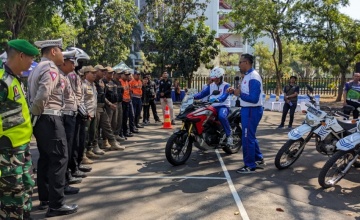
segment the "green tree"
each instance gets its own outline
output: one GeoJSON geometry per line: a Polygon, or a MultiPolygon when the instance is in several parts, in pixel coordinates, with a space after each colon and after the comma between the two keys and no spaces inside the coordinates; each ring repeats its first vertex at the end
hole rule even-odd
{"type": "Polygon", "coordinates": [[[258,38],[266,36],[271,38],[273,42],[272,60],[274,64],[276,81],[276,93],[279,94],[281,90],[280,81],[283,75],[283,39],[292,27],[291,20],[293,13],[292,7],[297,0],[271,0],[273,1],[265,0],[228,0],[233,9],[230,13],[226,15],[227,19],[224,20],[225,23],[229,19],[236,22],[235,23],[234,31],[242,34],[244,40],[248,40],[251,45],[255,44],[258,38]]]}
{"type": "Polygon", "coordinates": [[[320,1],[312,0],[307,0],[298,5],[301,10],[303,20],[302,23],[301,28],[298,28],[298,36],[300,36],[304,43],[307,50],[308,51],[307,58],[314,66],[319,67],[326,71],[330,71],[335,75],[340,75],[340,85],[338,86],[337,101],[341,100],[346,75],[354,64],[360,53],[360,23],[339,12],[339,7],[348,4],[347,0],[320,1]]]}
{"type": "Polygon", "coordinates": [[[207,63],[218,54],[218,49],[217,44],[214,40],[214,32],[210,32],[210,29],[204,25],[204,12],[208,3],[201,0],[175,0],[171,1],[161,0],[146,0],[147,6],[141,10],[140,18],[144,26],[144,41],[142,49],[151,61],[157,65],[155,70],[158,74],[166,70],[169,71],[175,70],[175,74],[181,75],[188,80],[188,87],[191,83],[191,80],[193,76],[193,72],[197,70],[201,62],[207,63]]]}
{"type": "Polygon", "coordinates": [[[126,59],[130,52],[130,47],[133,42],[132,37],[132,33],[134,26],[138,24],[137,13],[137,8],[132,0],[101,0],[99,4],[95,5],[93,10],[89,17],[91,18],[89,22],[85,22],[83,25],[84,32],[79,34],[79,45],[87,51],[91,57],[91,61],[93,64],[98,63],[106,64],[112,66],[122,60],[126,60],[126,59]]]}
{"type": "Polygon", "coordinates": [[[87,13],[90,6],[94,4],[97,0],[70,0],[64,1],[56,0],[58,1],[42,0],[0,0],[0,20],[4,20],[0,25],[0,30],[12,39],[18,38],[21,35],[27,37],[26,31],[33,31],[47,25],[51,21],[54,14],[60,13],[64,21],[70,22],[78,24],[83,20],[87,18],[87,13]]]}
{"type": "Polygon", "coordinates": [[[215,31],[211,31],[209,27],[205,25],[204,21],[200,21],[196,22],[193,22],[186,26],[182,26],[180,29],[181,32],[175,37],[174,49],[171,58],[170,56],[172,68],[175,69],[175,73],[182,76],[188,80],[188,88],[190,88],[194,73],[200,66],[201,63],[209,63],[213,59],[214,59],[219,52],[219,46],[217,41],[215,41],[215,31]]]}
{"type": "Polygon", "coordinates": [[[141,66],[139,69],[142,73],[149,74],[150,74],[154,71],[153,70],[156,66],[156,64],[150,62],[142,51],[140,53],[140,57],[142,61],[142,65],[141,66]]]}

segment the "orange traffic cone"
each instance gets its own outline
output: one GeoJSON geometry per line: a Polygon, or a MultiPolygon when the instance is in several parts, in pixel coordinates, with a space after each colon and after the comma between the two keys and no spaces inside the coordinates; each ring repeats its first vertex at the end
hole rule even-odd
{"type": "Polygon", "coordinates": [[[166,129],[172,129],[171,121],[170,116],[169,109],[168,105],[166,105],[165,110],[164,120],[163,127],[161,128],[166,129]]]}

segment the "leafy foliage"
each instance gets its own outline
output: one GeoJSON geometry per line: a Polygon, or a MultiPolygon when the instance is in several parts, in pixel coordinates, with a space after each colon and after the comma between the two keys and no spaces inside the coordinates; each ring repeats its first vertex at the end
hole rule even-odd
{"type": "Polygon", "coordinates": [[[146,0],[147,7],[143,8],[140,17],[145,27],[143,49],[144,53],[148,55],[149,59],[157,65],[155,71],[159,74],[165,70],[170,71],[175,70],[174,74],[178,76],[182,76],[188,80],[188,84],[190,84],[194,72],[200,67],[200,63],[207,63],[217,55],[219,51],[217,42],[215,42],[215,32],[205,25],[205,20],[204,13],[207,3],[200,0],[175,0],[171,1],[155,0],[146,0]]]}
{"type": "Polygon", "coordinates": [[[137,25],[138,21],[136,15],[137,9],[133,2],[129,0],[101,0],[100,3],[95,6],[93,12],[91,13],[89,22],[83,24],[84,31],[79,36],[79,45],[87,51],[91,57],[91,61],[93,64],[102,63],[112,66],[122,60],[126,60],[126,59],[130,52],[129,48],[132,43],[132,34],[133,28],[137,25]]]}

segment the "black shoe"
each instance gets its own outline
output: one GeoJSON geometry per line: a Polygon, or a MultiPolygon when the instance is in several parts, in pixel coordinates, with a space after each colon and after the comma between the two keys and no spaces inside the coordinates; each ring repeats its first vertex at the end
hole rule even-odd
{"type": "Polygon", "coordinates": [[[161,123],[163,122],[159,119],[154,121],[156,122],[154,123],[161,123]]]}
{"type": "Polygon", "coordinates": [[[263,158],[261,160],[257,161],[255,161],[256,165],[256,169],[264,169],[264,167],[266,164],[263,158]]]}
{"type": "Polygon", "coordinates": [[[38,207],[38,210],[43,210],[48,209],[49,203],[48,201],[40,201],[40,203],[38,207]]]}
{"type": "Polygon", "coordinates": [[[74,177],[72,176],[68,181],[68,182],[70,185],[73,184],[77,184],[82,182],[82,178],[80,177],[74,177]]]}
{"type": "Polygon", "coordinates": [[[279,129],[285,128],[284,127],[284,125],[280,125],[276,128],[279,129]]]}
{"type": "Polygon", "coordinates": [[[143,128],[145,127],[139,124],[138,125],[137,123],[136,128],[143,128]]]}
{"type": "Polygon", "coordinates": [[[171,123],[171,125],[175,125],[175,120],[172,120],[171,123]]]}
{"type": "Polygon", "coordinates": [[[52,217],[56,216],[67,215],[71,214],[76,213],[78,209],[78,205],[74,204],[70,205],[65,205],[65,204],[58,208],[59,209],[48,208],[48,210],[46,214],[46,217],[52,217]]]}
{"type": "Polygon", "coordinates": [[[133,134],[127,133],[129,134],[125,134],[125,137],[133,137],[133,134]]]}
{"type": "Polygon", "coordinates": [[[93,167],[83,165],[79,165],[78,169],[83,172],[91,172],[92,168],[93,167]]]}
{"type": "Polygon", "coordinates": [[[139,131],[137,130],[134,130],[130,132],[134,133],[139,133],[139,131]]]}
{"type": "Polygon", "coordinates": [[[241,168],[236,171],[238,173],[242,174],[246,174],[255,173],[256,168],[252,168],[245,166],[241,168]]]}
{"type": "Polygon", "coordinates": [[[87,175],[83,172],[79,170],[78,170],[73,173],[72,174],[73,177],[78,177],[85,178],[87,175]]]}
{"type": "Polygon", "coordinates": [[[288,129],[292,129],[292,126],[290,125],[289,124],[288,129]]]}
{"type": "Polygon", "coordinates": [[[65,186],[64,190],[64,194],[67,195],[71,195],[79,193],[80,189],[75,187],[67,186],[65,186]]]}

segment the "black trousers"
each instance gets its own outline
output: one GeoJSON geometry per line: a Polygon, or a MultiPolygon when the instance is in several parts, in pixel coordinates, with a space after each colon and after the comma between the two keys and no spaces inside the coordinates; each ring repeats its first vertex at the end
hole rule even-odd
{"type": "Polygon", "coordinates": [[[122,126],[122,130],[124,136],[126,134],[129,133],[127,124],[129,116],[130,103],[128,102],[124,102],[123,100],[122,105],[123,115],[122,126]]]}
{"type": "Polygon", "coordinates": [[[64,203],[64,195],[65,177],[68,161],[68,151],[65,131],[62,117],[50,115],[41,115],[34,128],[34,134],[36,138],[39,152],[37,179],[38,192],[40,201],[49,201],[49,208],[60,208],[64,203]]]}
{"type": "Polygon", "coordinates": [[[155,121],[160,121],[160,119],[157,113],[155,99],[153,99],[151,100],[150,98],[149,103],[149,104],[151,108],[153,115],[155,121]]]}
{"type": "MultiPolygon", "coordinates": [[[[357,108],[360,107],[360,104],[359,103],[348,100],[346,100],[346,102],[347,104],[352,106],[355,107],[355,110],[353,110],[353,119],[357,119],[359,116],[359,110],[358,112],[357,108]]],[[[350,115],[351,112],[349,111],[344,111],[344,114],[350,115]]]]}
{"type": "Polygon", "coordinates": [[[284,103],[282,115],[281,124],[279,124],[284,126],[285,121],[286,117],[286,116],[288,113],[290,109],[290,115],[289,126],[292,126],[294,118],[294,114],[297,106],[297,102],[292,102],[292,106],[291,107],[288,103],[284,103]]]}
{"type": "Polygon", "coordinates": [[[73,145],[75,134],[76,120],[76,116],[64,115],[63,116],[64,126],[66,135],[68,151],[68,159],[69,157],[68,164],[68,170],[69,168],[71,172],[75,172],[77,169],[76,164],[77,164],[73,157],[74,151],[77,146],[75,145],[73,145]]]}
{"type": "Polygon", "coordinates": [[[85,127],[86,125],[86,121],[82,119],[82,117],[78,115],[76,118],[76,122],[74,134],[73,147],[73,152],[71,160],[74,165],[74,167],[72,167],[76,170],[72,172],[74,172],[77,170],[83,158],[83,154],[86,146],[85,135],[86,137],[86,131],[85,127]]]}
{"type": "Polygon", "coordinates": [[[150,113],[150,105],[146,104],[148,105],[143,105],[143,122],[147,122],[149,121],[150,113]]]}

